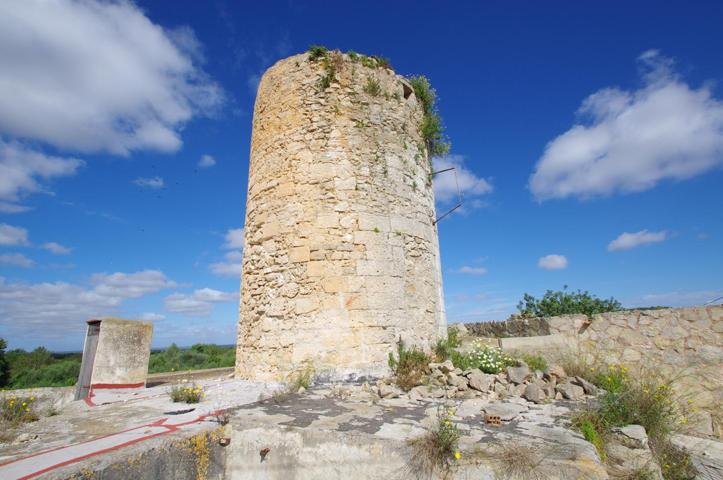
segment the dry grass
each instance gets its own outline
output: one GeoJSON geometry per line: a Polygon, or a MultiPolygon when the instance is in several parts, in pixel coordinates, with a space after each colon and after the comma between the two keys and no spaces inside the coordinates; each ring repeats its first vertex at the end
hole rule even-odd
{"type": "Polygon", "coordinates": [[[570,446],[562,445],[538,445],[526,444],[513,441],[504,443],[500,442],[486,445],[484,449],[478,449],[469,456],[474,459],[483,460],[495,470],[495,478],[499,480],[544,480],[562,478],[559,466],[549,461],[551,457],[562,459],[572,459],[576,456],[570,446]]]}
{"type": "Polygon", "coordinates": [[[436,426],[420,437],[408,441],[411,451],[408,461],[408,471],[414,478],[421,479],[441,478],[446,479],[451,477],[455,463],[461,456],[458,448],[461,432],[449,418],[454,414],[454,410],[446,410],[443,406],[438,409],[436,426]]]}

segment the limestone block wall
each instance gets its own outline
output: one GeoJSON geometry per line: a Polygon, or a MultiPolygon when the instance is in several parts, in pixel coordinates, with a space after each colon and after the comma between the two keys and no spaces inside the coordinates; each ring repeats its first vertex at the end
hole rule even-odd
{"type": "Polygon", "coordinates": [[[325,72],[322,62],[309,60],[307,53],[281,60],[265,73],[259,85],[254,114],[246,214],[236,374],[242,378],[281,379],[308,359],[320,373],[336,378],[349,374],[381,374],[387,370],[387,356],[399,338],[426,348],[447,330],[441,290],[441,275],[430,164],[419,129],[423,111],[405,80],[388,69],[366,67],[346,56],[337,57],[335,80],[323,91],[318,82],[325,72]],[[380,91],[376,96],[364,86],[379,81],[380,91]]]}
{"type": "Polygon", "coordinates": [[[539,336],[540,322],[530,322],[530,331],[521,331],[519,322],[512,325],[506,330],[499,326],[494,328],[517,332],[518,339],[501,339],[501,345],[541,345],[540,349],[549,353],[549,347],[560,349],[561,342],[565,342],[570,349],[610,363],[620,363],[633,367],[640,367],[674,376],[679,389],[691,397],[695,405],[711,414],[716,435],[721,436],[723,424],[723,305],[704,307],[676,308],[669,309],[620,311],[594,315],[590,318],[584,315],[567,315],[542,319],[549,336],[539,336]]]}

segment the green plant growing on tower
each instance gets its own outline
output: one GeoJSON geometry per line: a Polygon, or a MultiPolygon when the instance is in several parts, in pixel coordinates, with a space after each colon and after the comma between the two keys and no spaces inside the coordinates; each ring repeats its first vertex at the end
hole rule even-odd
{"type": "Polygon", "coordinates": [[[438,156],[447,154],[450,148],[450,144],[446,139],[444,135],[444,128],[436,107],[436,92],[431,86],[429,80],[424,76],[421,75],[408,78],[416,97],[422,105],[424,115],[420,129],[422,135],[428,152],[430,156],[438,156]]]}

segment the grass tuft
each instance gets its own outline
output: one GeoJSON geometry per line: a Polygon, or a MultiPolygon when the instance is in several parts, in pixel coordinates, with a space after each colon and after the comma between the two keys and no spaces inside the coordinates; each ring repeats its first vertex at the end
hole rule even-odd
{"type": "Polygon", "coordinates": [[[459,440],[461,436],[461,432],[451,419],[455,412],[451,409],[447,409],[443,406],[438,406],[437,421],[434,427],[422,436],[409,441],[412,452],[409,462],[411,473],[418,478],[433,478],[436,473],[443,478],[448,478],[456,461],[462,459],[459,450],[459,440]]]}

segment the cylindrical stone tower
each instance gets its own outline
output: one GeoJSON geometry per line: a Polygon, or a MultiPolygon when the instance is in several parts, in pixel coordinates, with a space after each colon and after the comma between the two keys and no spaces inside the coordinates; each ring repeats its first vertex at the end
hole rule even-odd
{"type": "Polygon", "coordinates": [[[254,112],[245,226],[245,239],[236,366],[237,377],[264,380],[280,380],[305,362],[311,362],[317,373],[333,379],[362,374],[378,375],[387,372],[388,353],[395,349],[398,338],[427,350],[446,329],[430,164],[420,129],[423,109],[408,83],[394,72],[337,52],[328,52],[324,58],[313,60],[305,53],[281,60],[265,72],[259,85],[254,112]]]}

